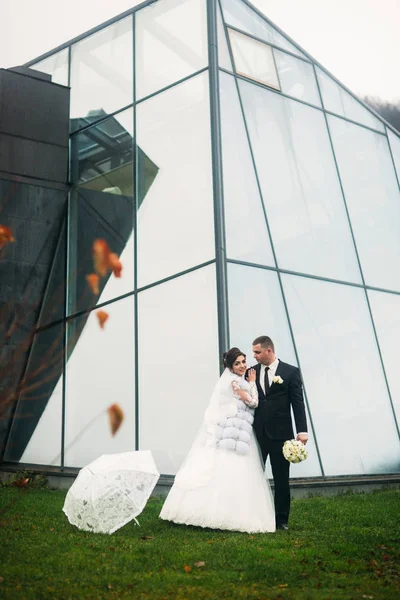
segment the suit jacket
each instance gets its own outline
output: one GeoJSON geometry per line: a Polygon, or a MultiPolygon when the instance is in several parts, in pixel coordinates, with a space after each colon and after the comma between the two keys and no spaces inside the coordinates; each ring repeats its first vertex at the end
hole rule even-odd
{"type": "Polygon", "coordinates": [[[307,424],[303,394],[301,375],[298,368],[289,364],[279,361],[275,376],[279,376],[284,380],[281,384],[273,383],[265,395],[259,381],[261,364],[255,366],[259,403],[255,411],[253,427],[258,440],[267,435],[270,439],[285,440],[294,438],[291,410],[292,407],[297,432],[307,432],[307,424]]]}

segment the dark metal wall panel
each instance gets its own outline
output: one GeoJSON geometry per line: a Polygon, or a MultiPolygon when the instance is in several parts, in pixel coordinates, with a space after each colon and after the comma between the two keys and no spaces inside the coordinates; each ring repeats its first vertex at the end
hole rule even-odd
{"type": "MultiPolygon", "coordinates": [[[[0,222],[11,229],[16,241],[1,249],[0,278],[0,461],[9,439],[9,457],[20,456],[35,427],[55,384],[49,375],[47,364],[51,360],[42,353],[51,350],[52,333],[33,336],[39,322],[46,325],[51,321],[64,318],[65,310],[65,220],[67,193],[69,139],[69,88],[53,84],[34,72],[5,71],[0,69],[0,222]],[[20,398],[26,394],[26,372],[32,378],[38,372],[47,387],[28,395],[29,402],[19,402],[20,398]]],[[[63,324],[50,329],[61,337],[57,349],[60,355],[53,374],[57,379],[62,365],[63,324]]]]}
{"type": "Polygon", "coordinates": [[[19,66],[15,67],[9,68],[6,70],[9,71],[36,78],[36,79],[40,79],[44,81],[51,82],[52,80],[52,76],[46,73],[39,71],[35,70],[35,69],[23,66],[19,66]]]}
{"type": "Polygon", "coordinates": [[[0,170],[11,173],[63,183],[67,181],[68,155],[68,148],[66,147],[52,145],[30,139],[16,137],[8,134],[0,133],[0,170]]]}
{"type": "Polygon", "coordinates": [[[68,146],[69,124],[68,118],[69,114],[69,88],[7,70],[0,70],[0,132],[66,147],[68,146]]]}
{"type": "MultiPolygon", "coordinates": [[[[16,241],[2,249],[0,264],[0,458],[4,450],[18,395],[18,387],[24,372],[27,360],[31,353],[32,336],[41,313],[41,324],[46,324],[51,320],[62,319],[64,312],[65,276],[63,267],[65,260],[65,238],[63,238],[65,213],[67,197],[64,191],[0,180],[0,222],[7,225],[12,231],[16,241]]],[[[25,433],[28,440],[37,423],[36,410],[43,411],[42,404],[37,405],[32,397],[22,418],[18,418],[18,427],[27,428],[30,433],[25,433]]],[[[13,452],[21,453],[20,446],[13,441],[13,452]]],[[[43,373],[44,378],[48,376],[47,369],[43,373]]],[[[18,436],[24,437],[19,429],[18,436]]],[[[40,361],[40,354],[35,361],[40,361]]]]}
{"type": "Polygon", "coordinates": [[[69,187],[66,182],[60,183],[43,179],[37,178],[33,179],[28,176],[24,176],[20,174],[14,174],[0,170],[0,180],[5,181],[14,182],[23,184],[24,183],[30,185],[46,188],[50,188],[55,190],[59,190],[67,193],[69,187]]]}

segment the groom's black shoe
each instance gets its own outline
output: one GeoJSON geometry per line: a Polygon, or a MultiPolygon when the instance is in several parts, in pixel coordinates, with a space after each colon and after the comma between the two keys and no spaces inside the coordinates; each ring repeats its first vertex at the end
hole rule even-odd
{"type": "Polygon", "coordinates": [[[281,530],[288,531],[289,528],[287,524],[286,523],[283,523],[276,525],[276,530],[281,530]]]}

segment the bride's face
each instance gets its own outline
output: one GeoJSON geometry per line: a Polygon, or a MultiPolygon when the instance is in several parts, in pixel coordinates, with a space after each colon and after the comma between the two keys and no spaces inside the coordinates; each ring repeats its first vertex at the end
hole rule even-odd
{"type": "Polygon", "coordinates": [[[235,374],[240,376],[244,375],[245,372],[247,367],[246,360],[245,356],[241,355],[237,357],[237,358],[232,366],[232,370],[235,374]]]}

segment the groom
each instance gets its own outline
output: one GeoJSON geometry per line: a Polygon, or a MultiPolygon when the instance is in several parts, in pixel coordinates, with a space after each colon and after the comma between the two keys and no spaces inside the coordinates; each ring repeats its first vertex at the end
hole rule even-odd
{"type": "Polygon", "coordinates": [[[283,456],[282,449],[285,441],[294,438],[291,410],[292,409],[298,434],[296,438],[305,444],[308,440],[307,425],[300,372],[298,368],[281,361],[276,357],[273,341],[267,336],[259,336],[253,342],[253,352],[258,364],[255,368],[259,402],[255,412],[253,427],[260,447],[264,463],[269,455],[273,475],[275,491],[275,505],[276,525],[277,529],[287,530],[290,507],[289,472],[290,463],[283,456]]]}

